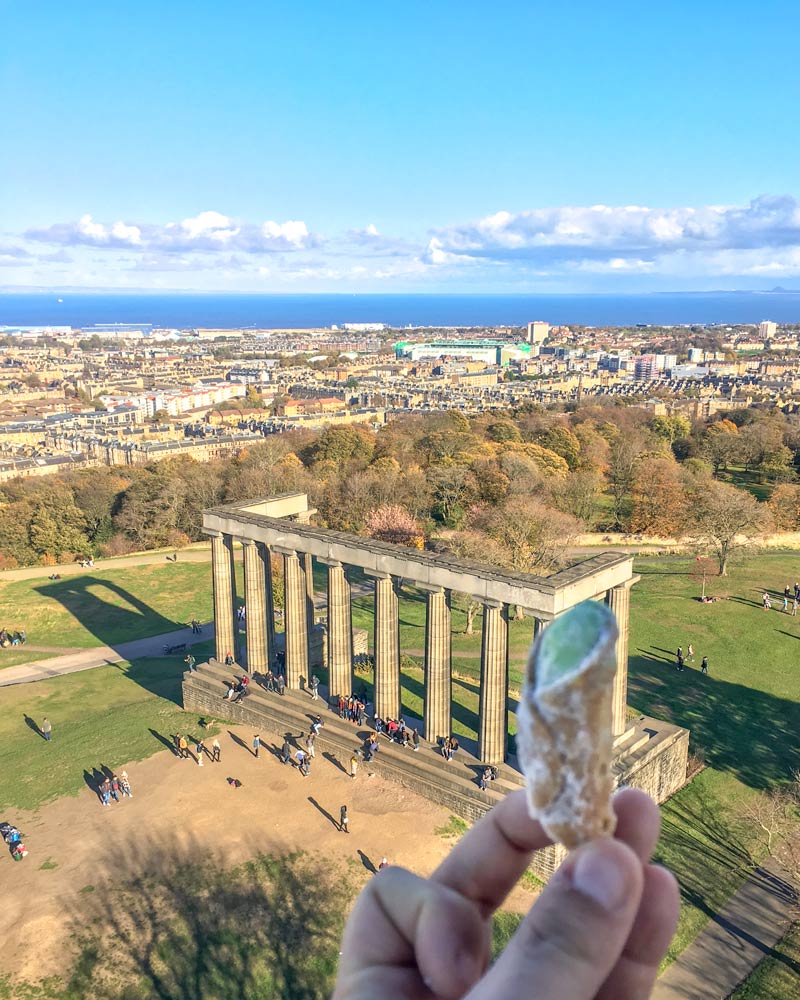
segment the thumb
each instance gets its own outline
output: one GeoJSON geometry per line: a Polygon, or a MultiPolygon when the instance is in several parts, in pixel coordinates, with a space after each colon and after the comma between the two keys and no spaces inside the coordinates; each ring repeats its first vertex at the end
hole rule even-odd
{"type": "Polygon", "coordinates": [[[618,959],[625,945],[638,909],[643,887],[642,862],[626,844],[612,839],[600,839],[583,846],[568,857],[523,921],[499,960],[469,995],[470,1000],[487,1000],[500,996],[525,996],[532,1000],[545,1000],[556,996],[563,1000],[592,1000],[618,959]]]}

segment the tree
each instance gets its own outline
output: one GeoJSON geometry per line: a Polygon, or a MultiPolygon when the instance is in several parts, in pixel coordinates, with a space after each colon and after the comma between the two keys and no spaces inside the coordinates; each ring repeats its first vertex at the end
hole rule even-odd
{"type": "Polygon", "coordinates": [[[550,571],[562,565],[566,556],[565,549],[581,528],[575,518],[549,507],[537,498],[514,497],[499,507],[477,512],[473,519],[474,526],[482,530],[499,544],[498,554],[505,566],[524,573],[532,573],[538,571],[550,571]]]}
{"type": "Polygon", "coordinates": [[[556,424],[545,431],[538,432],[535,436],[536,443],[560,456],[567,464],[570,470],[576,469],[580,462],[580,455],[581,447],[579,439],[568,427],[556,424]]]}
{"type": "Polygon", "coordinates": [[[756,830],[768,855],[778,861],[795,880],[800,880],[800,771],[795,771],[790,782],[748,797],[741,807],[742,814],[750,827],[756,830]]]}
{"type": "Polygon", "coordinates": [[[246,393],[246,402],[248,406],[254,407],[259,409],[264,407],[264,400],[262,395],[253,384],[247,386],[246,393]]]}
{"type": "Polygon", "coordinates": [[[800,525],[800,486],[787,484],[779,484],[774,489],[769,501],[769,507],[774,527],[780,531],[796,531],[800,525]]]}
{"type": "Polygon", "coordinates": [[[28,528],[30,546],[38,556],[54,556],[57,560],[65,553],[79,554],[87,552],[90,547],[86,532],[86,522],[81,510],[76,506],[72,492],[63,487],[49,491],[36,502],[28,528]]]}
{"type": "Polygon", "coordinates": [[[487,436],[493,441],[498,443],[513,442],[520,442],[522,438],[520,431],[511,421],[505,420],[500,420],[489,424],[487,428],[487,436]]]}
{"type": "Polygon", "coordinates": [[[627,518],[630,495],[634,484],[636,464],[644,448],[644,444],[640,436],[635,433],[625,433],[617,436],[613,441],[610,448],[608,479],[609,489],[613,503],[613,510],[616,526],[623,529],[627,518]]]}
{"type": "Polygon", "coordinates": [[[632,489],[631,531],[666,536],[671,536],[681,531],[686,508],[686,496],[679,469],[674,460],[664,458],[648,457],[637,463],[632,489]]]}
{"type": "Polygon", "coordinates": [[[569,514],[588,525],[592,523],[597,512],[598,500],[603,484],[602,478],[597,472],[588,470],[574,472],[562,480],[551,480],[550,493],[554,507],[563,512],[569,514]]]}
{"type": "Polygon", "coordinates": [[[316,441],[303,450],[300,456],[305,464],[310,465],[327,460],[340,464],[348,462],[359,462],[365,464],[371,460],[375,447],[375,442],[373,434],[364,428],[355,426],[330,426],[325,429],[316,441]]]}
{"type": "Polygon", "coordinates": [[[731,421],[724,419],[713,423],[707,428],[701,445],[703,453],[713,467],[713,473],[716,478],[720,471],[727,468],[736,457],[740,451],[738,427],[731,421]]]}
{"type": "Polygon", "coordinates": [[[725,576],[731,554],[764,528],[766,520],[765,506],[759,505],[751,494],[726,484],[711,480],[695,489],[690,499],[690,518],[687,534],[697,542],[707,546],[715,553],[718,563],[720,576],[725,576]]]}
{"type": "Polygon", "coordinates": [[[367,518],[364,531],[369,538],[418,549],[422,549],[424,544],[424,535],[420,526],[407,510],[398,505],[386,504],[371,511],[367,518]]]}
{"type": "Polygon", "coordinates": [[[649,425],[651,430],[656,436],[666,440],[671,446],[678,439],[687,437],[691,430],[691,425],[688,419],[679,414],[672,416],[655,416],[649,425]]]}

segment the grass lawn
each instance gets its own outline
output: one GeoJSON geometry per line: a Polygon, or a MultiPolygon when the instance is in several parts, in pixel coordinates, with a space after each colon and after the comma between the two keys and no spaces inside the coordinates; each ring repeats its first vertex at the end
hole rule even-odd
{"type": "Polygon", "coordinates": [[[90,670],[34,683],[0,688],[0,818],[11,818],[10,809],[33,810],[50,800],[80,792],[94,768],[114,768],[132,760],[141,760],[160,750],[175,732],[209,734],[212,729],[197,729],[198,716],[189,715],[180,708],[180,682],[184,666],[180,658],[148,658],[90,670]],[[35,729],[46,715],[53,724],[52,743],[46,743],[35,729]]]}
{"type": "MultiPolygon", "coordinates": [[[[696,601],[701,584],[691,576],[693,561],[680,557],[641,558],[635,566],[642,579],[632,590],[629,703],[634,710],[690,728],[693,751],[702,751],[708,767],[663,808],[664,829],[657,856],[678,875],[683,897],[681,924],[668,958],[675,958],[741,883],[752,851],[758,853],[754,832],[740,820],[739,807],[746,797],[787,778],[800,764],[800,665],[800,618],[760,609],[760,595],[766,587],[777,597],[800,576],[800,553],[769,553],[732,567],[730,577],[709,579],[706,592],[722,599],[708,606],[696,601]],[[674,667],[675,648],[694,644],[695,662],[679,675],[674,667]],[[698,666],[703,655],[709,656],[710,674],[702,677],[698,666]]],[[[0,689],[0,808],[34,809],[43,802],[81,789],[84,769],[144,758],[160,747],[159,738],[198,721],[178,708],[182,662],[167,657],[98,669],[31,685],[0,689]],[[54,725],[54,740],[49,747],[25,724],[25,714],[38,723],[46,714],[54,725]]],[[[208,565],[172,564],[96,573],[54,583],[42,580],[0,583],[0,599],[7,624],[27,628],[33,643],[87,646],[170,630],[179,622],[212,616],[208,565]],[[25,621],[13,610],[25,607],[25,621]]],[[[464,636],[465,612],[452,609],[454,683],[453,732],[474,740],[477,726],[481,617],[476,616],[474,636],[464,636]]],[[[403,707],[410,714],[421,715],[426,597],[412,587],[403,587],[400,603],[401,650],[417,664],[403,670],[403,707]]],[[[517,691],[534,624],[528,619],[509,623],[509,669],[511,696],[517,691]]],[[[353,624],[373,632],[373,598],[370,594],[353,597],[353,624]]],[[[323,587],[325,578],[315,572],[315,583],[323,587]]]]}
{"type": "MultiPolygon", "coordinates": [[[[29,644],[81,648],[118,643],[174,630],[193,619],[209,620],[213,617],[210,563],[163,563],[105,571],[95,570],[53,582],[44,578],[16,581],[0,581],[0,621],[10,628],[26,628],[29,644]]],[[[0,668],[48,656],[27,647],[23,649],[0,650],[0,668]]],[[[241,594],[241,568],[237,566],[238,588],[241,594]]]]}
{"type": "Polygon", "coordinates": [[[797,1000],[800,996],[800,922],[794,924],[787,934],[760,963],[748,979],[732,996],[731,1000],[767,1000],[767,998],[781,998],[781,1000],[797,1000]]]}
{"type": "Polygon", "coordinates": [[[760,595],[766,588],[776,596],[800,577],[800,556],[792,553],[763,554],[731,569],[729,577],[707,580],[707,593],[722,598],[717,604],[699,604],[700,583],[691,577],[692,561],[678,558],[642,559],[635,565],[642,578],[632,591],[628,702],[635,710],[690,728],[692,749],[704,755],[708,767],[687,787],[662,807],[663,831],[657,856],[678,876],[682,893],[681,923],[668,957],[675,958],[742,882],[750,852],[760,854],[755,831],[742,822],[738,807],[753,792],[787,780],[800,763],[800,686],[798,666],[800,619],[761,608],[760,595]],[[694,645],[695,663],[679,674],[675,668],[675,650],[681,644],[685,654],[689,643],[694,645]],[[698,666],[704,654],[709,657],[710,673],[704,678],[698,666]]]}

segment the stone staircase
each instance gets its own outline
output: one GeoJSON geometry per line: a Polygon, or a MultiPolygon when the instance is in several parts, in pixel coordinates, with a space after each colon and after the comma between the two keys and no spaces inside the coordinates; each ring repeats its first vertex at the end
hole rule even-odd
{"type": "MultiPolygon", "coordinates": [[[[237,705],[223,698],[234,671],[212,659],[183,676],[183,701],[186,709],[214,719],[250,726],[261,735],[262,744],[277,752],[286,736],[294,749],[301,746],[315,716],[320,715],[325,725],[316,740],[317,768],[323,758],[347,771],[352,753],[363,746],[364,737],[374,730],[371,725],[359,726],[339,718],[338,711],[330,707],[322,695],[314,702],[306,692],[286,689],[284,696],[265,690],[255,678],[250,683],[251,694],[237,705]],[[267,735],[274,738],[272,746],[266,742],[267,735]]],[[[509,791],[523,786],[522,776],[508,764],[498,767],[498,777],[485,793],[479,788],[478,779],[483,765],[463,746],[448,763],[437,748],[421,739],[419,752],[403,747],[381,736],[379,751],[368,764],[360,759],[358,777],[375,774],[398,783],[442,805],[471,822],[479,818],[509,791]]],[[[405,717],[410,726],[416,725],[418,721],[405,717]]]]}

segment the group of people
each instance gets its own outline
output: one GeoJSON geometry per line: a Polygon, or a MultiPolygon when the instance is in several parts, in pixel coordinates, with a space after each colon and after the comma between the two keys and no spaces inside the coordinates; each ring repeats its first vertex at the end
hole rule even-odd
{"type": "Polygon", "coordinates": [[[377,734],[383,733],[391,742],[395,742],[406,748],[411,747],[418,752],[420,740],[417,728],[410,729],[402,717],[398,721],[390,718],[384,722],[380,717],[375,716],[375,729],[377,734]]]}
{"type": "MultiPolygon", "coordinates": [[[[680,672],[684,672],[686,661],[694,663],[695,659],[693,646],[690,642],[687,646],[687,651],[685,656],[681,646],[678,647],[676,653],[676,669],[680,672]]],[[[708,675],[708,656],[703,656],[701,662],[701,673],[708,675]]]]}
{"type": "Polygon", "coordinates": [[[16,646],[25,645],[27,638],[27,634],[25,630],[10,630],[3,627],[0,631],[0,647],[4,648],[12,646],[16,646]]]}
{"type": "Polygon", "coordinates": [[[346,697],[340,694],[338,697],[338,713],[340,718],[347,719],[355,724],[363,726],[365,723],[365,703],[363,699],[352,694],[346,697]]]}
{"type": "Polygon", "coordinates": [[[448,738],[444,738],[442,741],[441,751],[443,756],[446,761],[452,761],[455,754],[459,748],[459,742],[453,735],[448,738]]]}
{"type": "Polygon", "coordinates": [[[109,806],[113,797],[114,802],[118,802],[124,797],[128,797],[132,798],[132,791],[127,772],[123,770],[119,776],[115,773],[110,776],[106,775],[98,787],[98,791],[103,806],[109,806]]]}
{"type": "Polygon", "coordinates": [[[229,700],[234,704],[241,703],[249,693],[250,677],[245,673],[238,677],[228,683],[228,688],[226,693],[221,700],[229,700]]]}
{"type": "MultiPolygon", "coordinates": [[[[207,755],[212,762],[221,762],[221,745],[215,736],[210,752],[201,737],[195,740],[195,753],[196,761],[199,766],[204,766],[204,757],[207,755]]],[[[183,759],[191,759],[191,755],[189,747],[189,741],[183,734],[175,734],[173,737],[173,743],[176,754],[183,759]]]]}
{"type": "Polygon", "coordinates": [[[28,855],[28,851],[22,839],[22,834],[19,829],[6,821],[0,824],[0,835],[8,846],[13,860],[19,861],[28,855]]]}
{"type": "Polygon", "coordinates": [[[277,692],[279,695],[284,696],[285,690],[285,678],[282,672],[274,672],[269,668],[263,676],[262,684],[268,692],[277,692]]]}
{"type": "MultiPolygon", "coordinates": [[[[797,616],[798,606],[800,603],[800,583],[795,582],[793,589],[787,584],[784,588],[783,593],[782,606],[781,610],[785,613],[790,613],[793,617],[797,616]]],[[[762,608],[765,610],[770,610],[772,606],[772,602],[769,592],[765,590],[762,596],[762,608]]]]}

